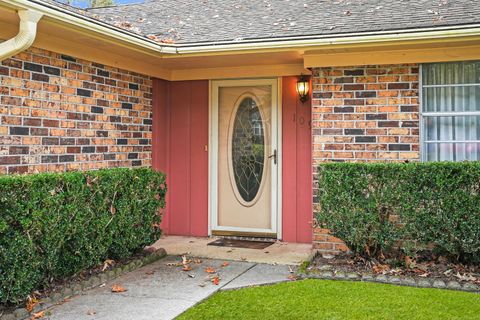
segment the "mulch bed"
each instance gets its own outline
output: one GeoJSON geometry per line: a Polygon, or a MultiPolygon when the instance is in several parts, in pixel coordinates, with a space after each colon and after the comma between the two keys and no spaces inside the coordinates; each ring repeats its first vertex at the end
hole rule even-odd
{"type": "Polygon", "coordinates": [[[380,262],[374,259],[368,259],[350,254],[344,253],[336,256],[328,255],[317,255],[306,269],[307,273],[318,273],[324,271],[342,272],[350,274],[354,273],[360,275],[370,274],[374,276],[381,275],[404,278],[425,279],[433,281],[437,280],[441,280],[446,283],[453,282],[457,282],[461,284],[470,283],[480,287],[480,266],[476,265],[466,265],[449,261],[445,257],[428,254],[421,258],[415,261],[408,257],[403,261],[394,261],[380,262]]]}

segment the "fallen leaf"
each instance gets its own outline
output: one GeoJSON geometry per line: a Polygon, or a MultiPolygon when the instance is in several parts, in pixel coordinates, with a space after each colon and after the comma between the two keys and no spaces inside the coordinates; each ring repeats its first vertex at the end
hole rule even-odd
{"type": "Polygon", "coordinates": [[[413,269],[415,266],[415,261],[409,256],[405,256],[405,264],[407,268],[413,269]]]}
{"type": "Polygon", "coordinates": [[[295,281],[299,278],[295,275],[289,275],[287,278],[292,281],[295,281]]]}
{"type": "Polygon", "coordinates": [[[96,311],[92,310],[88,310],[86,314],[89,315],[95,315],[96,313],[96,311]]]}
{"type": "Polygon", "coordinates": [[[28,312],[31,313],[38,302],[38,300],[34,297],[28,296],[27,302],[26,303],[26,307],[25,307],[28,312]]]}
{"type": "Polygon", "coordinates": [[[41,312],[34,313],[31,318],[32,320],[39,319],[44,317],[45,313],[44,311],[39,311],[41,312]]]}
{"type": "Polygon", "coordinates": [[[175,42],[175,40],[170,38],[166,38],[168,39],[161,39],[160,41],[161,43],[174,44],[175,42]]]}
{"type": "Polygon", "coordinates": [[[182,269],[184,271],[190,271],[193,269],[188,265],[184,265],[182,269]]]}
{"type": "Polygon", "coordinates": [[[108,259],[104,261],[104,266],[103,264],[102,272],[106,270],[109,267],[113,265],[115,261],[113,260],[108,259]]]}
{"type": "Polygon", "coordinates": [[[478,279],[470,274],[463,274],[463,275],[458,272],[457,273],[456,275],[453,275],[459,279],[459,280],[466,281],[475,281],[478,279]]]}
{"type": "Polygon", "coordinates": [[[148,271],[144,273],[148,275],[152,275],[156,272],[152,271],[148,271]]]}
{"type": "Polygon", "coordinates": [[[112,292],[115,293],[119,293],[127,291],[127,289],[120,285],[116,284],[114,284],[111,289],[112,292]]]}
{"type": "Polygon", "coordinates": [[[210,274],[215,273],[216,273],[216,270],[215,269],[211,267],[207,267],[206,269],[205,267],[205,272],[210,274]]]}
{"type": "Polygon", "coordinates": [[[219,285],[219,282],[220,280],[218,276],[215,277],[211,279],[213,280],[211,280],[214,285],[219,285]]]}
{"type": "Polygon", "coordinates": [[[227,261],[223,262],[222,267],[224,267],[229,266],[229,262],[225,262],[227,261]]]}
{"type": "Polygon", "coordinates": [[[202,260],[200,259],[195,259],[194,262],[196,264],[201,264],[202,262],[202,260]]]}
{"type": "Polygon", "coordinates": [[[377,264],[372,267],[372,268],[374,272],[378,274],[379,273],[384,273],[390,270],[390,269],[389,265],[385,264],[377,264]]]}
{"type": "Polygon", "coordinates": [[[425,278],[427,277],[431,274],[429,272],[426,272],[417,276],[421,277],[425,278]]]}
{"type": "Polygon", "coordinates": [[[403,274],[403,270],[399,268],[395,268],[397,269],[392,269],[388,272],[393,275],[398,275],[403,274]]]}

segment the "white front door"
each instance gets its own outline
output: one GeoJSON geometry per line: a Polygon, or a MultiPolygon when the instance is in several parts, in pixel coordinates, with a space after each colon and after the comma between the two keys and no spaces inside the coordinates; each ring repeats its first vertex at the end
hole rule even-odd
{"type": "Polygon", "coordinates": [[[210,129],[211,133],[210,164],[210,199],[211,233],[215,235],[235,235],[277,237],[278,205],[279,196],[278,191],[279,153],[278,147],[278,85],[276,79],[261,79],[256,80],[238,80],[212,81],[210,129]]]}

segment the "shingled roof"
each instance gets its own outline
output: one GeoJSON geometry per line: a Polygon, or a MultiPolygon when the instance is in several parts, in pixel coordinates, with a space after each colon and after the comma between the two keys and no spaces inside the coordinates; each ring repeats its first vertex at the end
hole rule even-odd
{"type": "Polygon", "coordinates": [[[480,23],[480,6],[478,0],[146,0],[144,3],[89,9],[89,13],[106,22],[119,26],[125,26],[131,30],[144,35],[156,35],[159,39],[170,40],[176,43],[219,42],[234,42],[298,36],[328,35],[399,30],[422,28],[457,26],[480,23]]]}

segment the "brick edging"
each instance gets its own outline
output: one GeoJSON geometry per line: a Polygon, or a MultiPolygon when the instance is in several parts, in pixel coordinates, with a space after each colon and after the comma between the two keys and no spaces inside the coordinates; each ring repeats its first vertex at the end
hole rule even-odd
{"type": "Polygon", "coordinates": [[[11,313],[0,315],[0,320],[20,320],[27,319],[36,313],[47,310],[59,303],[63,300],[79,294],[84,291],[92,289],[101,285],[102,284],[117,278],[122,275],[159,260],[167,255],[165,249],[159,248],[154,252],[144,257],[136,259],[123,266],[116,267],[108,271],[101,274],[92,276],[89,278],[80,282],[70,284],[66,286],[60,291],[54,293],[50,296],[41,300],[36,306],[30,314],[25,308],[18,308],[11,313]]]}
{"type": "Polygon", "coordinates": [[[340,280],[347,281],[368,282],[388,284],[421,288],[427,288],[444,289],[469,292],[480,293],[480,286],[470,283],[466,283],[462,284],[456,281],[446,281],[439,279],[434,279],[409,277],[382,275],[375,275],[371,273],[343,272],[333,269],[324,271],[314,272],[298,273],[299,278],[304,279],[340,280]]]}

